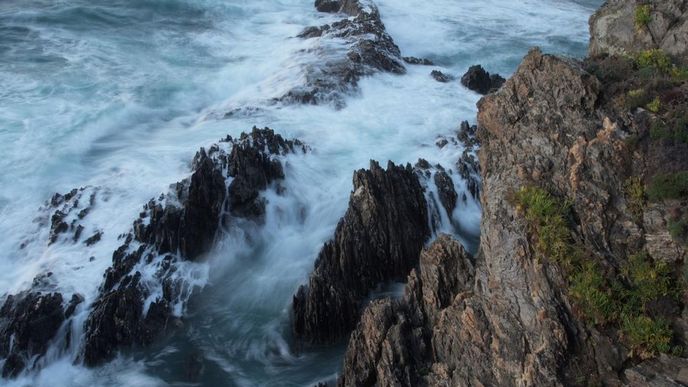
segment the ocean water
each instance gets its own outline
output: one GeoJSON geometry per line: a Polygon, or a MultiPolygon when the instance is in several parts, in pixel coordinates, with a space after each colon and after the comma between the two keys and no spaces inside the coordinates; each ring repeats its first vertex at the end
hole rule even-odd
{"type": "MultiPolygon", "coordinates": [[[[428,74],[434,68],[459,77],[470,65],[479,63],[508,77],[531,46],[538,46],[547,52],[579,57],[585,54],[588,37],[587,19],[602,1],[584,0],[431,0],[377,0],[384,22],[404,55],[431,58],[438,66],[409,66],[407,75],[378,74],[363,80],[340,111],[328,106],[281,106],[265,102],[303,81],[303,66],[320,61],[311,49],[322,43],[317,39],[304,41],[295,37],[304,27],[335,21],[337,16],[316,13],[311,0],[3,0],[0,7],[0,236],[0,297],[29,288],[35,275],[52,272],[50,287],[66,294],[79,293],[85,297],[72,326],[72,348],[79,348],[82,324],[122,233],[127,232],[144,203],[187,175],[195,151],[229,134],[235,136],[256,126],[268,126],[286,137],[301,139],[313,149],[309,154],[286,157],[286,196],[265,192],[269,204],[265,226],[238,224],[224,231],[205,262],[186,266],[184,273],[199,290],[180,308],[185,326],[149,349],[127,352],[103,367],[89,370],[78,363],[78,350],[53,346],[37,370],[0,383],[13,386],[126,386],[207,385],[248,386],[261,385],[302,386],[333,378],[341,365],[343,347],[299,349],[290,344],[288,317],[292,294],[307,278],[321,245],[329,239],[346,209],[353,171],[374,160],[415,163],[419,157],[451,167],[463,150],[459,147],[437,148],[434,144],[439,135],[451,135],[462,120],[475,121],[477,95],[456,83],[438,84],[428,74]],[[97,191],[96,205],[86,220],[87,231],[103,231],[103,241],[91,247],[63,241],[48,246],[48,228],[41,207],[55,192],[67,192],[78,186],[97,191]],[[239,108],[246,113],[224,119],[224,113],[239,108]],[[199,379],[190,376],[197,367],[204,369],[199,379]]],[[[480,207],[470,200],[446,216],[440,231],[456,233],[469,245],[478,233],[480,207]]],[[[457,190],[465,190],[463,181],[455,181],[457,190]]]]}

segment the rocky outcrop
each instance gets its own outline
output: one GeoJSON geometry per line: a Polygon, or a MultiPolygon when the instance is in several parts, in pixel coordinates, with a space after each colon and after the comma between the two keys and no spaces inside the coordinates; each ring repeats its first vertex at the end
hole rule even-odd
{"type": "Polygon", "coordinates": [[[296,102],[310,104],[332,103],[337,107],[344,107],[343,95],[356,89],[359,80],[363,77],[379,71],[403,75],[406,71],[398,48],[382,23],[377,6],[370,1],[358,0],[328,0],[326,1],[316,1],[315,7],[321,12],[342,13],[348,17],[331,24],[306,29],[298,36],[305,39],[337,40],[345,42],[345,52],[333,52],[333,45],[321,44],[315,51],[323,60],[316,64],[309,65],[304,68],[305,84],[291,90],[278,100],[285,102],[296,102]]]}
{"type": "Polygon", "coordinates": [[[470,67],[468,71],[461,77],[461,83],[467,88],[480,94],[484,95],[498,90],[504,83],[505,79],[498,74],[491,74],[486,71],[479,65],[475,65],[470,67]]]}
{"type": "MultiPolygon", "coordinates": [[[[403,299],[397,302],[389,299],[373,301],[366,309],[356,329],[351,335],[345,357],[343,371],[338,382],[338,386],[406,386],[459,384],[451,383],[448,370],[456,366],[461,354],[453,352],[452,341],[471,335],[456,317],[460,309],[452,307],[455,298],[466,298],[473,286],[474,266],[471,258],[458,241],[447,235],[442,235],[421,253],[419,267],[410,274],[403,299]]],[[[461,380],[466,385],[471,384],[471,379],[461,380]]]]}
{"type": "Polygon", "coordinates": [[[433,70],[430,75],[437,81],[441,83],[447,83],[453,80],[453,77],[438,70],[433,70]]]}
{"type": "Polygon", "coordinates": [[[177,274],[177,267],[181,262],[198,260],[210,248],[221,223],[231,221],[233,216],[260,221],[265,211],[265,203],[258,193],[285,176],[279,157],[297,151],[306,152],[306,147],[297,140],[291,141],[285,140],[271,130],[254,128],[252,132],[235,139],[228,137],[207,150],[202,149],[194,156],[192,177],[174,185],[171,192],[149,202],[133,225],[133,229],[125,238],[125,242],[113,255],[113,265],[106,272],[100,296],[94,303],[86,324],[83,357],[85,364],[92,366],[112,358],[119,349],[149,344],[181,317],[173,313],[173,307],[185,301],[194,289],[184,285],[184,279],[177,274]]]}
{"type": "MultiPolygon", "coordinates": [[[[46,223],[50,223],[50,231],[48,243],[50,245],[57,242],[63,235],[65,240],[75,243],[82,239],[82,235],[88,238],[102,231],[87,229],[83,222],[92,209],[96,205],[97,197],[100,191],[97,187],[83,187],[76,190],[76,188],[65,194],[55,193],[51,199],[39,210],[46,215],[37,218],[38,222],[42,225],[46,223]]],[[[92,241],[92,244],[98,241],[92,241]]]]}
{"type": "MultiPolygon", "coordinates": [[[[647,111],[621,105],[615,96],[623,97],[633,85],[595,76],[581,62],[550,56],[533,49],[504,87],[479,101],[478,130],[482,184],[481,199],[483,211],[480,250],[474,260],[461,250],[446,248],[453,243],[442,237],[428,250],[454,251],[428,265],[430,254],[425,251],[419,269],[410,276],[403,301],[378,300],[366,310],[349,343],[340,385],[518,385],[535,386],[592,384],[615,385],[675,385],[684,378],[686,359],[668,354],[650,356],[629,339],[634,334],[609,319],[606,323],[590,318],[581,298],[582,289],[572,290],[572,281],[582,274],[556,258],[552,250],[542,249],[546,235],[533,229],[514,195],[524,187],[538,187],[571,211],[563,221],[569,223],[564,240],[570,244],[569,259],[582,259],[598,268],[591,274],[602,281],[621,279],[614,286],[629,287],[631,261],[641,253],[642,266],[651,261],[664,262],[677,272],[685,257],[685,247],[674,242],[666,231],[668,211],[682,205],[671,200],[649,203],[629,187],[636,180],[650,185],[660,169],[670,173],[688,169],[688,161],[671,158],[671,163],[658,164],[659,154],[676,154],[684,144],[652,140],[647,111]],[[660,249],[656,238],[660,239],[670,248],[660,249]]],[[[670,345],[685,346],[686,331],[681,302],[665,296],[643,306],[653,311],[650,318],[663,318],[672,331],[661,351],[667,351],[670,345]]],[[[673,274],[664,274],[662,281],[679,281],[673,274]]]]}
{"type": "Polygon", "coordinates": [[[83,299],[75,294],[70,302],[66,302],[60,293],[24,292],[19,294],[8,296],[0,310],[0,357],[5,359],[2,371],[2,377],[15,377],[26,368],[32,368],[34,363],[45,354],[51,341],[63,324],[73,313],[77,306],[83,299]]]}
{"type": "Polygon", "coordinates": [[[390,162],[385,171],[375,162],[371,162],[370,169],[356,171],[353,178],[353,191],[350,197],[348,210],[338,225],[333,239],[325,244],[318,257],[307,286],[300,287],[293,300],[293,329],[297,338],[312,343],[330,343],[346,337],[356,324],[360,313],[361,304],[372,289],[382,283],[405,278],[417,262],[418,255],[430,233],[425,195],[411,166],[397,166],[390,162]]]}
{"type": "Polygon", "coordinates": [[[591,38],[589,52],[591,56],[598,56],[604,54],[624,55],[650,49],[661,49],[683,63],[688,65],[688,3],[684,0],[671,0],[647,2],[639,1],[612,0],[607,2],[591,17],[590,24],[591,38]]]}

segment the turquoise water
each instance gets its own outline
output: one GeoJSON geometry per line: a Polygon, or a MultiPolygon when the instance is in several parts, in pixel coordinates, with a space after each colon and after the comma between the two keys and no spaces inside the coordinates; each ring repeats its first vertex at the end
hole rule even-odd
{"type": "MultiPolygon", "coordinates": [[[[293,38],[305,27],[334,21],[336,16],[318,14],[307,0],[201,1],[63,1],[6,0],[0,3],[0,201],[0,295],[27,289],[36,274],[53,271],[57,290],[80,293],[92,302],[118,242],[117,235],[127,231],[144,203],[187,175],[194,151],[228,134],[236,135],[255,126],[269,126],[285,136],[301,138],[313,148],[312,154],[288,158],[285,196],[269,195],[268,218],[264,228],[228,230],[203,264],[191,271],[205,287],[184,307],[185,325],[175,334],[147,350],[130,352],[100,369],[85,369],[76,362],[77,351],[53,350],[44,360],[42,370],[27,373],[10,385],[307,385],[334,377],[341,363],[342,347],[297,351],[289,341],[288,310],[293,292],[307,277],[320,247],[331,235],[346,207],[353,170],[367,166],[370,159],[413,162],[421,157],[450,166],[462,150],[449,147],[439,151],[433,144],[438,135],[451,134],[461,120],[474,121],[478,96],[455,83],[440,84],[429,78],[430,67],[412,66],[404,77],[380,74],[362,81],[360,91],[347,99],[347,108],[269,105],[266,101],[301,81],[303,65],[319,63],[312,49],[320,43],[293,38]],[[54,193],[82,186],[99,187],[101,195],[87,226],[104,231],[103,241],[92,247],[60,243],[47,247],[47,228],[35,220],[41,214],[38,207],[54,193]],[[236,107],[253,108],[253,113],[229,119],[219,118],[236,107]],[[190,378],[188,367],[196,362],[204,368],[199,378],[190,378]]],[[[548,52],[583,57],[587,46],[587,19],[600,1],[486,0],[378,1],[385,24],[405,55],[430,57],[443,72],[460,75],[475,62],[506,75],[512,73],[530,46],[538,45],[548,52]]],[[[469,201],[452,215],[462,227],[477,232],[481,209],[469,201]]],[[[77,317],[82,322],[89,310],[84,306],[77,317]]],[[[77,323],[74,333],[78,347],[80,331],[77,323]]]]}

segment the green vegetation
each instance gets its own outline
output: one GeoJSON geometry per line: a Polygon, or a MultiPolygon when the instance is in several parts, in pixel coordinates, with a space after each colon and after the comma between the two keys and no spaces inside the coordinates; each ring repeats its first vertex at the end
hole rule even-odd
{"type": "Polygon", "coordinates": [[[621,332],[624,340],[635,355],[641,358],[649,358],[659,353],[667,353],[672,350],[671,346],[672,332],[667,321],[661,318],[653,319],[644,315],[624,317],[621,332]]]}
{"type": "Polygon", "coordinates": [[[688,197],[688,171],[683,171],[677,173],[661,174],[654,177],[651,184],[647,188],[647,193],[649,200],[656,201],[667,199],[680,199],[688,197]]]}
{"type": "Polygon", "coordinates": [[[668,227],[670,233],[675,240],[684,244],[688,246],[688,219],[685,217],[683,217],[678,219],[670,221],[668,227]]]}
{"type": "Polygon", "coordinates": [[[627,95],[625,100],[625,104],[628,109],[633,109],[639,107],[644,107],[650,102],[650,98],[647,94],[643,89],[635,89],[630,91],[629,91],[627,95]]]}
{"type": "MultiPolygon", "coordinates": [[[[654,260],[644,251],[630,256],[618,271],[606,266],[573,239],[568,223],[571,206],[542,189],[535,187],[525,187],[516,192],[515,199],[518,211],[524,215],[533,236],[537,240],[536,251],[552,261],[562,266],[568,279],[569,292],[578,312],[585,319],[595,324],[616,328],[619,335],[635,357],[645,358],[668,352],[677,353],[682,352],[682,347],[672,347],[672,330],[667,320],[660,316],[654,316],[647,306],[661,299],[670,299],[677,302],[682,291],[681,286],[668,263],[654,260]]],[[[629,201],[639,206],[644,205],[645,195],[641,179],[631,177],[626,183],[626,191],[629,201]]]]}
{"type": "Polygon", "coordinates": [[[645,205],[645,189],[640,177],[631,177],[625,181],[625,185],[624,187],[629,209],[635,220],[641,221],[645,205]]]}
{"type": "Polygon", "coordinates": [[[640,5],[636,7],[635,14],[635,25],[638,30],[645,28],[652,20],[651,15],[651,6],[646,4],[647,5],[640,5]]]}
{"type": "Polygon", "coordinates": [[[536,233],[538,239],[536,247],[539,253],[559,263],[570,263],[570,251],[567,249],[570,244],[570,232],[567,224],[566,217],[570,206],[566,203],[562,203],[547,192],[541,189],[534,187],[524,187],[516,193],[516,199],[520,209],[524,211],[525,217],[531,227],[536,233]]]}
{"type": "Polygon", "coordinates": [[[660,97],[655,97],[651,102],[646,105],[648,106],[646,106],[648,110],[654,113],[659,113],[659,112],[661,108],[661,102],[659,98],[660,97]]]}
{"type": "Polygon", "coordinates": [[[649,69],[662,74],[671,74],[674,68],[670,57],[661,49],[652,49],[639,52],[636,56],[636,64],[639,70],[649,69]]]}

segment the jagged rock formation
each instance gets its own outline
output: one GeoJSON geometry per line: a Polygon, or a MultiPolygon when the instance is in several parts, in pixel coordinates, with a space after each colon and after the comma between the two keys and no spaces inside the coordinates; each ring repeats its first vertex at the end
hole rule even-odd
{"type": "Polygon", "coordinates": [[[483,95],[496,91],[504,84],[505,79],[498,74],[491,74],[483,69],[481,65],[475,65],[470,67],[468,71],[461,77],[461,83],[467,88],[483,95]]]}
{"type": "MultiPolygon", "coordinates": [[[[391,386],[395,385],[414,386],[429,384],[441,385],[445,383],[453,385],[447,371],[450,367],[455,368],[461,357],[452,351],[452,341],[464,340],[470,333],[461,326],[463,321],[458,319],[461,309],[452,306],[455,298],[466,298],[473,285],[474,269],[472,259],[459,242],[446,235],[442,235],[421,253],[419,267],[410,274],[404,298],[398,302],[388,299],[373,301],[366,309],[356,329],[351,336],[345,357],[343,371],[338,382],[338,386],[391,386]]],[[[464,384],[470,384],[470,379],[466,379],[464,384]]]]}
{"type": "Polygon", "coordinates": [[[249,134],[244,134],[236,140],[229,137],[206,150],[202,149],[194,156],[192,177],[174,185],[172,192],[148,203],[122,246],[113,255],[113,266],[106,271],[101,294],[95,302],[85,326],[85,344],[83,350],[83,360],[89,367],[111,359],[119,349],[150,343],[178,318],[173,312],[173,306],[187,298],[193,289],[183,286],[183,278],[176,276],[177,266],[181,261],[195,261],[210,248],[221,222],[229,221],[222,216],[229,211],[232,215],[260,221],[265,205],[258,193],[273,182],[285,177],[282,166],[276,157],[299,150],[305,152],[307,148],[297,140],[287,141],[269,129],[255,129],[249,134]],[[141,273],[144,269],[155,273],[152,278],[147,278],[141,273]],[[161,287],[160,295],[155,293],[155,286],[161,287]],[[225,181],[232,178],[228,188],[225,181]]]}
{"type": "Polygon", "coordinates": [[[356,171],[353,178],[353,191],[350,197],[348,210],[337,226],[333,240],[325,244],[318,257],[307,286],[302,286],[293,299],[293,329],[297,337],[310,343],[329,343],[346,337],[358,320],[361,304],[371,290],[382,283],[393,280],[403,279],[417,263],[418,255],[430,233],[425,195],[411,166],[397,166],[390,162],[384,171],[377,162],[371,161],[370,169],[356,171]]]}
{"type": "Polygon", "coordinates": [[[591,37],[589,52],[591,56],[598,56],[602,54],[614,54],[619,55],[630,54],[644,50],[658,48],[673,56],[688,65],[688,4],[685,0],[641,1],[612,0],[606,2],[602,7],[591,19],[590,25],[591,37]],[[648,19],[642,20],[641,16],[635,16],[641,12],[647,12],[648,19]],[[649,7],[644,10],[638,10],[643,6],[649,7]]]}
{"type": "MultiPolygon", "coordinates": [[[[316,65],[310,65],[304,68],[306,83],[290,91],[280,99],[281,101],[311,104],[332,103],[337,107],[343,107],[343,94],[355,89],[359,80],[363,77],[378,71],[402,74],[406,72],[399,49],[387,32],[381,20],[378,8],[370,0],[329,0],[325,1],[316,1],[315,5],[319,12],[340,13],[348,16],[332,24],[306,28],[298,37],[308,39],[316,38],[329,40],[334,39],[346,41],[346,52],[334,54],[328,51],[321,54],[324,60],[316,65]]],[[[321,50],[332,50],[332,48],[323,46],[321,50]]]]}
{"type": "Polygon", "coordinates": [[[0,357],[5,359],[1,377],[15,377],[26,368],[32,368],[34,363],[47,352],[49,343],[59,330],[66,318],[70,317],[77,306],[83,299],[75,294],[67,304],[60,293],[23,292],[19,294],[8,296],[0,310],[0,357]]]}
{"type": "MultiPolygon", "coordinates": [[[[102,232],[98,230],[86,230],[82,222],[92,209],[96,202],[99,189],[94,187],[84,187],[77,189],[76,188],[65,194],[55,193],[51,199],[40,210],[49,213],[50,232],[48,244],[52,244],[58,241],[61,235],[68,234],[67,238],[74,242],[80,241],[85,232],[92,231],[84,242],[90,245],[98,241],[96,236],[102,232]]],[[[44,223],[43,219],[39,218],[39,222],[44,223]]]]}
{"type": "MultiPolygon", "coordinates": [[[[534,386],[594,384],[615,385],[685,385],[688,362],[685,358],[664,354],[654,357],[631,341],[635,333],[614,328],[614,322],[591,319],[582,304],[580,289],[571,290],[576,269],[557,261],[552,250],[542,250],[544,235],[539,235],[529,224],[514,196],[524,187],[539,187],[570,206],[570,241],[581,248],[569,254],[583,254],[597,269],[591,273],[605,281],[618,275],[627,287],[632,257],[643,253],[643,265],[652,260],[671,269],[663,281],[672,281],[687,256],[685,244],[673,238],[667,230],[672,218],[685,213],[685,194],[681,200],[648,201],[628,188],[630,181],[648,187],[665,173],[688,171],[688,159],[675,156],[685,153],[686,144],[680,141],[659,141],[650,135],[652,121],[659,119],[657,114],[618,103],[640,80],[627,81],[596,76],[587,71],[589,64],[543,54],[533,49],[503,88],[480,100],[478,116],[483,217],[480,250],[474,261],[463,252],[448,253],[436,266],[424,264],[410,276],[404,301],[376,301],[367,309],[350,340],[340,385],[523,385],[534,386]]],[[[662,351],[667,351],[670,345],[686,346],[684,291],[678,299],[663,296],[641,307],[664,320],[671,331],[662,351]]],[[[432,248],[450,244],[445,238],[432,248]]],[[[683,83],[679,102],[686,96],[683,83]]]]}

